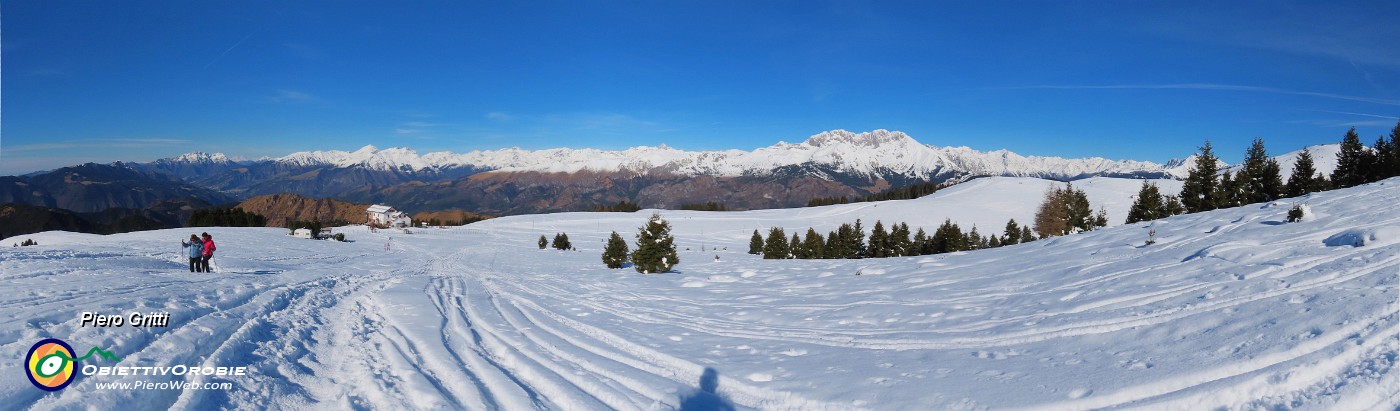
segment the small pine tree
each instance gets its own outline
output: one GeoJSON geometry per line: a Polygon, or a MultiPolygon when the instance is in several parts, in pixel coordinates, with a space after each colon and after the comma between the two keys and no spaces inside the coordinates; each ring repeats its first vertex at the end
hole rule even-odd
{"type": "Polygon", "coordinates": [[[823,258],[828,259],[837,259],[844,258],[841,254],[841,246],[844,240],[840,238],[838,231],[830,231],[826,238],[826,241],[823,247],[823,258]]]}
{"type": "Polygon", "coordinates": [[[548,246],[549,242],[546,238],[546,236],[545,235],[541,235],[537,243],[539,248],[539,249],[543,250],[544,249],[548,246]]]}
{"type": "Polygon", "coordinates": [[[1011,245],[1018,244],[1020,239],[1020,228],[1014,219],[1010,219],[1006,225],[1000,242],[1004,245],[1011,245]]]}
{"type": "Polygon", "coordinates": [[[1165,212],[1164,216],[1180,215],[1186,213],[1186,210],[1179,197],[1175,195],[1166,195],[1163,200],[1164,212],[1165,212]]]}
{"type": "Polygon", "coordinates": [[[1248,149],[1240,171],[1243,175],[1236,179],[1241,186],[1241,196],[1240,203],[1249,204],[1270,201],[1279,198],[1282,194],[1283,188],[1277,162],[1268,155],[1262,138],[1255,138],[1248,149]]]}
{"type": "Polygon", "coordinates": [[[553,243],[553,248],[560,250],[568,250],[572,249],[572,245],[568,239],[567,234],[563,233],[558,233],[555,237],[553,243]]]}
{"type": "Polygon", "coordinates": [[[803,244],[795,231],[789,240],[789,258],[807,258],[807,252],[803,248],[803,244]]]}
{"type": "Polygon", "coordinates": [[[1286,186],[1286,194],[1291,197],[1296,197],[1318,191],[1317,172],[1315,169],[1314,162],[1309,149],[1304,148],[1298,155],[1293,169],[1286,186]]]}
{"type": "Polygon", "coordinates": [[[891,256],[906,256],[915,255],[914,249],[910,237],[909,227],[907,223],[902,222],[891,226],[893,227],[890,233],[888,243],[891,256]]]}
{"type": "Polygon", "coordinates": [[[762,253],[764,242],[763,238],[760,234],[757,229],[755,229],[752,236],[750,241],[748,254],[758,255],[762,253]]]}
{"type": "Polygon", "coordinates": [[[626,242],[618,233],[614,231],[609,238],[602,255],[602,260],[609,269],[618,269],[623,267],[628,258],[628,247],[626,242]]]}
{"type": "Polygon", "coordinates": [[[1095,215],[1092,223],[1093,229],[1105,227],[1108,225],[1108,218],[1107,213],[1105,208],[1101,207],[1095,215]]]}
{"type": "Polygon", "coordinates": [[[1001,247],[1002,244],[998,236],[992,235],[988,236],[987,244],[988,248],[994,248],[1001,247]]]}
{"type": "Polygon", "coordinates": [[[668,222],[661,217],[659,213],[653,213],[646,225],[640,228],[636,236],[637,240],[637,249],[632,255],[633,267],[640,273],[662,273],[668,271],[680,262],[674,243],[674,238],[670,233],[671,228],[668,222]]]}
{"type": "Polygon", "coordinates": [[[824,240],[820,234],[810,227],[805,236],[803,243],[804,250],[807,256],[805,258],[815,259],[824,257],[825,253],[823,249],[824,247],[824,240]]]}
{"type": "Polygon", "coordinates": [[[982,248],[981,246],[982,242],[982,238],[978,231],[976,226],[974,225],[970,231],[965,236],[965,244],[967,245],[966,250],[974,250],[982,248]]]}
{"type": "Polygon", "coordinates": [[[1036,240],[1037,238],[1032,231],[1030,226],[1022,226],[1021,230],[1021,234],[1020,243],[1026,243],[1031,242],[1036,240]]]}
{"type": "Polygon", "coordinates": [[[928,254],[928,247],[929,239],[927,234],[921,226],[914,236],[913,241],[911,246],[913,251],[913,255],[924,255],[928,254]]]}
{"type": "Polygon", "coordinates": [[[889,257],[889,252],[888,235],[881,221],[877,220],[877,222],[873,228],[870,236],[868,252],[870,257],[877,258],[889,257]]]}
{"type": "Polygon", "coordinates": [[[766,241],[763,251],[763,259],[784,259],[789,258],[791,252],[785,232],[781,227],[772,227],[766,241]]]}
{"type": "Polygon", "coordinates": [[[1193,169],[1189,171],[1188,176],[1184,183],[1180,197],[1186,211],[1192,213],[1216,209],[1219,201],[1216,197],[1219,191],[1216,177],[1219,171],[1218,160],[1212,151],[1212,147],[1208,139],[1200,149],[1201,153],[1196,157],[1193,169]]]}
{"type": "Polygon", "coordinates": [[[863,258],[868,256],[865,233],[863,229],[861,219],[857,219],[853,227],[853,235],[847,240],[851,243],[847,246],[853,251],[854,255],[852,258],[863,258]]]}
{"type": "Polygon", "coordinates": [[[1347,133],[1342,140],[1340,150],[1337,155],[1337,165],[1331,176],[1331,184],[1338,188],[1346,188],[1366,183],[1373,167],[1375,162],[1374,157],[1360,141],[1353,127],[1347,133]]]}
{"type": "Polygon", "coordinates": [[[1130,209],[1125,223],[1130,224],[1143,221],[1148,221],[1158,219],[1166,216],[1166,207],[1157,185],[1144,180],[1142,186],[1135,200],[1130,209]]]}
{"type": "Polygon", "coordinates": [[[1240,205],[1241,186],[1234,177],[1234,175],[1228,171],[1222,174],[1221,179],[1217,188],[1217,192],[1215,197],[1217,201],[1215,209],[1234,207],[1240,205]]]}
{"type": "Polygon", "coordinates": [[[1400,176],[1400,143],[1397,142],[1397,138],[1400,138],[1400,121],[1392,130],[1389,136],[1389,140],[1386,145],[1388,149],[1384,154],[1378,152],[1378,166],[1381,170],[1380,177],[1382,179],[1391,177],[1400,176]]]}

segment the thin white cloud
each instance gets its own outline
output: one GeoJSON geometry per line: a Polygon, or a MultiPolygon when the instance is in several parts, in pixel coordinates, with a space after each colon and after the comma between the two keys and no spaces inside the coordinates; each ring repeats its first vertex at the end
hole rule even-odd
{"type": "Polygon", "coordinates": [[[416,129],[412,129],[396,128],[395,130],[395,134],[411,134],[420,133],[424,130],[416,129]]]}
{"type": "Polygon", "coordinates": [[[1109,89],[1128,90],[1152,90],[1171,89],[1228,91],[1295,95],[1363,102],[1375,104],[1400,106],[1400,100],[1355,96],[1330,93],[1299,91],[1267,87],[1204,83],[1186,83],[1184,84],[1132,84],[1110,85],[1042,85],[1018,87],[1007,87],[1002,89],[1046,89],[1069,90],[1105,90],[1109,89]]]}
{"type": "Polygon", "coordinates": [[[279,89],[275,93],[267,99],[275,103],[294,102],[301,102],[314,100],[313,96],[307,93],[294,90],[279,89]]]}
{"type": "Polygon", "coordinates": [[[1349,115],[1367,117],[1389,119],[1395,120],[1396,119],[1400,119],[1400,116],[1390,115],[1383,115],[1362,113],[1346,112],[1339,111],[1319,110],[1315,110],[1315,111],[1327,113],[1349,115]]]}
{"type": "Polygon", "coordinates": [[[484,116],[488,119],[496,121],[507,122],[512,120],[517,117],[504,112],[489,112],[484,116]]]}

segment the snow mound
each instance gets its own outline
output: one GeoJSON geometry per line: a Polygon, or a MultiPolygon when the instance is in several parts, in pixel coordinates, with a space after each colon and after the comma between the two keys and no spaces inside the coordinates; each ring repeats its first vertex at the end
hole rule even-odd
{"type": "Polygon", "coordinates": [[[1363,228],[1357,228],[1349,229],[1333,235],[1327,238],[1323,241],[1328,247],[1346,246],[1361,247],[1386,243],[1393,243],[1400,239],[1400,227],[1392,227],[1363,228]]]}

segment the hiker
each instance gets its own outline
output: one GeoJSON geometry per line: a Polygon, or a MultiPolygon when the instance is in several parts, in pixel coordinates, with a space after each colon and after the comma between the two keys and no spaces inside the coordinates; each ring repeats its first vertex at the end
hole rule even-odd
{"type": "Polygon", "coordinates": [[[203,243],[196,234],[191,234],[188,242],[182,241],[182,246],[185,255],[189,261],[189,268],[190,272],[203,272],[202,267],[201,259],[203,252],[203,243]]]}
{"type": "Polygon", "coordinates": [[[203,244],[201,264],[202,272],[211,272],[210,267],[210,261],[216,248],[216,247],[211,235],[206,232],[202,234],[204,240],[203,244]]]}

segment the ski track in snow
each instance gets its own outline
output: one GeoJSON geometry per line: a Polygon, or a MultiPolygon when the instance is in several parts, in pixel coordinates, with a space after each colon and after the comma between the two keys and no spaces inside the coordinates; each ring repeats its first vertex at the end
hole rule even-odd
{"type": "Polygon", "coordinates": [[[765,261],[743,253],[751,230],[777,225],[792,231],[854,219],[904,221],[919,202],[863,204],[777,211],[716,213],[664,211],[675,226],[682,262],[672,274],[652,275],[603,268],[597,255],[611,230],[629,237],[650,213],[571,213],[503,218],[452,229],[414,229],[414,234],[344,228],[352,243],[293,239],[279,229],[208,229],[220,243],[219,274],[187,273],[175,245],[191,228],[104,236],[54,232],[33,235],[40,246],[0,249],[6,293],[0,294],[0,353],[18,359],[38,338],[60,337],[81,351],[96,344],[119,355],[123,366],[248,365],[247,377],[189,376],[188,382],[233,382],[232,390],[98,390],[95,384],[118,377],[81,377],[64,391],[49,394],[29,386],[17,361],[0,363],[0,404],[9,409],[611,409],[674,410],[708,398],[742,409],[1394,409],[1400,406],[1400,239],[1388,233],[1400,223],[1400,178],[1386,182],[1307,197],[1315,219],[1282,225],[1290,200],[1130,225],[992,250],[879,260],[765,261]],[[169,310],[171,326],[151,329],[78,327],[83,310],[109,314],[169,310]],[[566,231],[581,252],[536,249],[536,238],[566,231]],[[1348,231],[1376,234],[1365,246],[1328,245],[1327,238],[1348,231]],[[1158,229],[1157,245],[1142,246],[1148,227],[1158,229]],[[718,387],[712,394],[698,388],[707,377],[718,387]]]}

